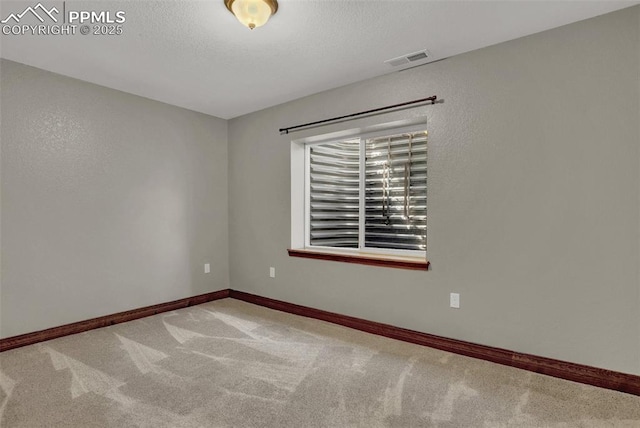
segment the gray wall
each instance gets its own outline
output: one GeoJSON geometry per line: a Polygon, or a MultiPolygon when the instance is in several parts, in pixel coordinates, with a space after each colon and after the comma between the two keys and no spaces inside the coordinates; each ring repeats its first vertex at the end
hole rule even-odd
{"type": "Polygon", "coordinates": [[[274,298],[444,336],[636,374],[640,374],[640,149],[639,108],[640,40],[640,6],[415,68],[332,90],[229,121],[230,268],[232,288],[274,298]],[[427,113],[429,124],[429,258],[434,269],[426,273],[287,257],[290,240],[290,139],[427,113]],[[434,94],[446,99],[446,103],[280,137],[278,128],[434,94]],[[461,292],[461,310],[448,309],[448,293],[461,292]],[[277,278],[268,278],[269,266],[276,266],[277,278]]]}
{"type": "Polygon", "coordinates": [[[0,64],[1,134],[1,235],[2,272],[0,334],[5,337],[126,310],[228,288],[227,121],[65,77],[2,59],[0,64]],[[211,263],[211,274],[204,274],[203,263],[211,263]]]}

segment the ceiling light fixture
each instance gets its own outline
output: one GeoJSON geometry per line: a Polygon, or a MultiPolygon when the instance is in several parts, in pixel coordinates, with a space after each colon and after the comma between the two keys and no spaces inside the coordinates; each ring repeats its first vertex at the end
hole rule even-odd
{"type": "Polygon", "coordinates": [[[233,13],[240,22],[251,30],[264,25],[272,15],[276,13],[278,9],[278,4],[277,0],[224,0],[225,5],[230,12],[233,13]]]}

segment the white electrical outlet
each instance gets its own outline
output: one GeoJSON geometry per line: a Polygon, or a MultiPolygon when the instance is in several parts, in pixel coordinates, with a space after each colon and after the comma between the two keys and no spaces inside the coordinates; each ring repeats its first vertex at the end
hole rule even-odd
{"type": "Polygon", "coordinates": [[[460,308],[460,294],[458,293],[450,293],[450,307],[453,308],[460,308]]]}
{"type": "Polygon", "coordinates": [[[210,264],[208,263],[207,262],[204,266],[204,273],[210,273],[210,264]]]}
{"type": "Polygon", "coordinates": [[[269,274],[269,275],[271,278],[275,278],[275,267],[270,267],[269,274]]]}

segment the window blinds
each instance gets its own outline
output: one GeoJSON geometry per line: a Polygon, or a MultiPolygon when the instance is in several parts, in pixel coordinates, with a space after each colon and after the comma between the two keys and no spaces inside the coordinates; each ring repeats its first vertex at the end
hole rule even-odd
{"type": "Polygon", "coordinates": [[[365,247],[413,250],[426,250],[426,224],[427,206],[426,202],[427,170],[427,136],[425,132],[366,140],[366,168],[365,203],[366,210],[365,225],[365,247]]]}
{"type": "Polygon", "coordinates": [[[310,235],[309,240],[311,246],[321,246],[351,248],[358,248],[359,236],[359,140],[317,145],[311,146],[309,162],[310,204],[310,235]]]}
{"type": "Polygon", "coordinates": [[[351,248],[371,248],[426,251],[426,222],[427,138],[426,131],[365,140],[353,140],[312,145],[309,150],[309,245],[316,246],[351,248]],[[364,144],[365,160],[360,159],[360,144],[364,144]],[[361,191],[360,179],[361,173],[365,175],[364,186],[361,191]],[[364,198],[364,211],[360,211],[360,196],[364,198]],[[364,238],[360,240],[359,229],[363,224],[364,238]]]}

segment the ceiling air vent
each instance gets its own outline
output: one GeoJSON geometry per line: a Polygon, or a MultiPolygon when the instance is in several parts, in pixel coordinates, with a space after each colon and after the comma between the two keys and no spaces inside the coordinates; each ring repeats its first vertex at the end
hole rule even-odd
{"type": "Polygon", "coordinates": [[[427,50],[422,50],[422,51],[406,54],[402,56],[385,61],[385,63],[395,67],[416,62],[425,61],[423,60],[429,59],[430,55],[427,50]]]}
{"type": "Polygon", "coordinates": [[[427,52],[418,52],[420,53],[413,54],[409,56],[407,56],[407,59],[411,62],[417,61],[420,60],[425,59],[428,57],[426,53],[427,52]]]}

